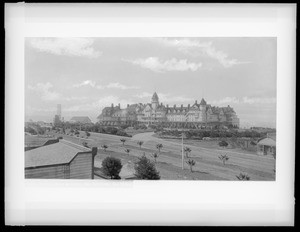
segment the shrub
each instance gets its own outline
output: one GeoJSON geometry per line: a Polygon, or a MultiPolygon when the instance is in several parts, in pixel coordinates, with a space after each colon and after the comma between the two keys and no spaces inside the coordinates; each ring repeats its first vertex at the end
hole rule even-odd
{"type": "Polygon", "coordinates": [[[108,146],[104,144],[105,145],[101,145],[101,147],[102,147],[105,152],[106,150],[108,147],[108,146]]]}
{"type": "Polygon", "coordinates": [[[111,157],[106,157],[102,162],[103,173],[108,176],[110,176],[111,179],[120,179],[120,178],[119,174],[122,168],[121,160],[117,158],[111,157]]]}
{"type": "Polygon", "coordinates": [[[221,155],[218,157],[223,163],[223,165],[225,165],[226,161],[230,159],[229,158],[227,155],[221,155]]]}
{"type": "Polygon", "coordinates": [[[191,153],[191,149],[188,147],[184,147],[184,152],[186,156],[186,158],[188,158],[190,153],[191,153]]]}
{"type": "Polygon", "coordinates": [[[126,139],[121,139],[120,140],[123,144],[124,147],[124,143],[126,142],[126,139]]]}
{"type": "Polygon", "coordinates": [[[219,146],[222,147],[227,147],[228,145],[229,144],[225,141],[223,140],[219,142],[219,146]]]}
{"type": "Polygon", "coordinates": [[[138,158],[139,159],[135,164],[135,176],[139,179],[143,179],[156,180],[160,179],[160,177],[159,173],[156,169],[154,163],[152,163],[144,154],[143,156],[138,158]]]}
{"type": "Polygon", "coordinates": [[[140,147],[140,149],[143,144],[143,141],[138,141],[137,143],[140,147]]]}
{"type": "Polygon", "coordinates": [[[241,173],[237,176],[236,176],[238,180],[246,180],[246,181],[250,180],[250,176],[249,178],[248,174],[245,173],[241,173]]]}
{"type": "Polygon", "coordinates": [[[125,149],[125,151],[129,156],[129,154],[131,150],[129,149],[125,149]]]}
{"type": "Polygon", "coordinates": [[[155,164],[156,162],[156,161],[159,156],[157,153],[153,153],[152,155],[155,160],[155,164]]]}
{"type": "Polygon", "coordinates": [[[157,144],[156,147],[158,149],[159,153],[160,151],[163,147],[163,145],[161,144],[157,144]]]}
{"type": "Polygon", "coordinates": [[[88,143],[86,142],[81,143],[84,145],[82,146],[89,148],[88,143]]]}
{"type": "Polygon", "coordinates": [[[196,163],[194,160],[190,159],[186,162],[189,166],[190,168],[191,173],[192,171],[193,173],[193,168],[192,170],[193,167],[196,163]]]}

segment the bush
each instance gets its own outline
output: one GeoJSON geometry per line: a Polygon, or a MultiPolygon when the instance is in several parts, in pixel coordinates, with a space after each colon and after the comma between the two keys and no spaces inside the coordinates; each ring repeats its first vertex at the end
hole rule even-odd
{"type": "Polygon", "coordinates": [[[156,169],[154,163],[152,163],[144,154],[143,156],[138,158],[139,159],[135,164],[135,176],[139,179],[157,180],[161,178],[160,177],[159,173],[156,169]]]}
{"type": "Polygon", "coordinates": [[[88,143],[86,142],[81,143],[84,145],[82,146],[89,148],[88,143]]]}
{"type": "Polygon", "coordinates": [[[110,176],[111,179],[120,179],[120,178],[119,174],[122,168],[121,160],[117,158],[111,157],[106,157],[102,162],[103,173],[108,176],[110,176]]]}
{"type": "Polygon", "coordinates": [[[227,142],[223,140],[224,141],[219,142],[219,146],[223,147],[227,147],[228,145],[228,143],[227,142]]]}

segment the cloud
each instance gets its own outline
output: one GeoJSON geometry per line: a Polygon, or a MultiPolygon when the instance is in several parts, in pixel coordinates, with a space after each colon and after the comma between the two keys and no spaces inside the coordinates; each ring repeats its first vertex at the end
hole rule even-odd
{"type": "Polygon", "coordinates": [[[272,104],[276,103],[276,98],[255,98],[243,97],[243,101],[244,103],[253,104],[272,104]]]}
{"type": "Polygon", "coordinates": [[[153,94],[152,92],[152,94],[147,92],[143,92],[143,93],[135,95],[134,97],[141,98],[151,98],[153,94]]]}
{"type": "Polygon", "coordinates": [[[98,51],[94,50],[92,46],[94,42],[94,40],[90,38],[34,38],[30,39],[30,46],[41,52],[44,52],[56,55],[75,56],[80,57],[95,58],[100,57],[102,53],[98,51]]]}
{"type": "Polygon", "coordinates": [[[224,52],[220,50],[218,50],[213,46],[212,42],[207,42],[201,43],[196,40],[186,39],[188,38],[181,39],[177,39],[157,38],[151,38],[151,40],[159,43],[165,46],[169,47],[173,47],[177,48],[178,51],[194,56],[203,56],[203,55],[216,60],[224,67],[227,68],[240,64],[251,63],[249,62],[245,62],[239,61],[236,59],[230,59],[228,55],[224,52]]]}
{"type": "MultiPolygon", "coordinates": [[[[157,93],[159,98],[159,101],[165,103],[175,103],[188,102],[192,102],[193,100],[193,99],[188,97],[182,96],[173,96],[170,94],[161,93],[157,93]]],[[[153,95],[153,93],[143,92],[143,93],[136,95],[133,97],[142,98],[147,98],[148,102],[150,102],[153,95]]]]}
{"type": "Polygon", "coordinates": [[[128,86],[118,83],[108,83],[110,84],[106,85],[106,88],[112,88],[125,90],[130,89],[139,89],[139,87],[135,86],[128,86]]]}
{"type": "Polygon", "coordinates": [[[41,99],[47,101],[52,101],[57,100],[62,96],[58,93],[50,90],[53,86],[51,83],[47,82],[48,83],[39,83],[34,86],[28,85],[28,89],[34,91],[41,96],[41,99]]]}
{"type": "Polygon", "coordinates": [[[89,86],[93,88],[102,89],[119,89],[123,90],[132,89],[138,89],[141,87],[133,86],[127,86],[117,82],[113,83],[110,83],[106,85],[97,85],[96,82],[90,80],[86,80],[82,82],[77,84],[74,84],[73,87],[78,88],[84,86],[89,86]]]}
{"type": "Polygon", "coordinates": [[[221,105],[224,104],[272,104],[276,103],[276,98],[262,98],[256,97],[252,98],[245,96],[247,97],[241,97],[243,98],[239,99],[235,97],[228,97],[222,98],[224,99],[210,101],[209,104],[221,105]]]}
{"type": "Polygon", "coordinates": [[[236,104],[240,103],[239,99],[235,97],[225,97],[225,98],[218,100],[211,101],[210,104],[220,105],[225,104],[229,104],[233,103],[236,104]]]}
{"type": "Polygon", "coordinates": [[[133,63],[132,64],[141,66],[142,68],[146,68],[156,72],[177,71],[196,71],[200,68],[202,67],[202,63],[197,63],[189,62],[185,59],[178,60],[175,58],[171,58],[173,59],[163,61],[157,57],[147,57],[149,58],[141,59],[143,58],[132,60],[123,60],[131,63],[133,63]]]}
{"type": "Polygon", "coordinates": [[[96,83],[90,80],[85,80],[87,81],[84,81],[78,84],[75,84],[72,86],[78,88],[84,86],[88,86],[95,87],[96,85],[96,83]]]}
{"type": "Polygon", "coordinates": [[[129,99],[120,99],[119,97],[110,95],[112,96],[108,96],[101,98],[97,101],[95,101],[91,103],[84,104],[71,106],[64,109],[65,112],[74,112],[89,111],[100,112],[99,109],[101,110],[102,108],[107,107],[112,105],[110,104],[114,104],[115,106],[120,103],[121,107],[121,109],[123,105],[123,109],[128,104],[133,104],[134,102],[129,99]]]}

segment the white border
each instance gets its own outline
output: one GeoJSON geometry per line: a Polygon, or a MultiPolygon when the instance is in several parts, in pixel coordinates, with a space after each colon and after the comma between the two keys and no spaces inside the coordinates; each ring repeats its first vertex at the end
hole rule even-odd
{"type": "Polygon", "coordinates": [[[6,44],[5,115],[5,223],[11,225],[50,224],[80,224],[103,225],[108,224],[117,225],[121,224],[142,225],[294,225],[294,212],[295,110],[295,72],[296,4],[290,4],[174,4],[113,4],[18,4],[6,4],[5,15],[6,44]],[[277,154],[277,179],[272,182],[231,182],[207,181],[203,182],[187,181],[168,181],[148,182],[142,181],[110,182],[49,180],[45,181],[24,180],[23,146],[24,110],[24,37],[52,37],[170,37],[174,36],[201,37],[277,37],[277,154]]]}

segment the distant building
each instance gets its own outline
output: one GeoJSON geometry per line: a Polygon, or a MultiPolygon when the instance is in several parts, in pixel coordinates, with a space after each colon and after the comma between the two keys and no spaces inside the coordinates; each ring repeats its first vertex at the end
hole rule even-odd
{"type": "Polygon", "coordinates": [[[89,149],[84,147],[64,140],[60,140],[59,142],[46,146],[44,146],[31,150],[25,152],[25,178],[48,179],[94,179],[94,158],[97,153],[97,148],[89,149]]]}
{"type": "Polygon", "coordinates": [[[89,117],[85,116],[76,116],[72,117],[69,121],[69,122],[74,123],[78,123],[87,124],[92,123],[89,117]]]}
{"type": "Polygon", "coordinates": [[[260,139],[257,144],[257,154],[260,155],[271,155],[276,154],[276,134],[272,133],[273,134],[269,133],[271,134],[267,134],[267,137],[260,139]]]}
{"type": "Polygon", "coordinates": [[[159,98],[156,92],[154,93],[151,99],[151,103],[144,104],[140,103],[131,105],[127,105],[127,108],[121,110],[120,105],[115,106],[112,103],[111,107],[105,107],[102,112],[98,117],[100,124],[107,125],[131,124],[134,122],[149,124],[158,123],[164,123],[170,126],[182,126],[183,124],[192,125],[196,127],[204,125],[219,125],[239,127],[239,120],[233,108],[228,105],[227,107],[220,107],[212,106],[203,99],[201,100],[200,105],[196,100],[193,105],[188,104],[187,106],[177,106],[175,105],[172,107],[159,102],[159,98]]]}
{"type": "Polygon", "coordinates": [[[61,106],[61,104],[57,104],[57,114],[60,120],[62,120],[61,106]]]}
{"type": "Polygon", "coordinates": [[[56,126],[60,125],[61,123],[61,121],[59,115],[55,115],[53,121],[53,125],[56,126]]]}

